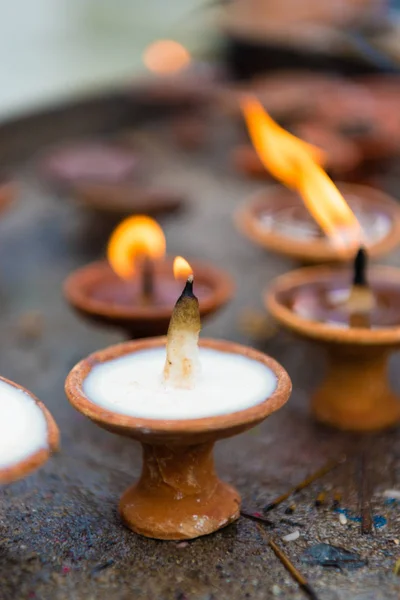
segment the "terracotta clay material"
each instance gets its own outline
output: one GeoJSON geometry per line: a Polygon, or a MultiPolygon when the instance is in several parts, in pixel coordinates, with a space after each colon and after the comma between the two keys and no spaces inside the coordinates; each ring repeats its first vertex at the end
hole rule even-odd
{"type": "Polygon", "coordinates": [[[8,179],[0,179],[0,211],[5,210],[11,204],[15,197],[17,192],[17,188],[16,183],[8,179]]]}
{"type": "MultiPolygon", "coordinates": [[[[173,307],[181,292],[182,284],[173,279],[172,260],[168,258],[164,261],[155,264],[155,295],[154,302],[150,304],[141,304],[137,279],[132,282],[121,280],[112,270],[107,261],[98,261],[75,271],[66,279],[64,286],[64,295],[73,308],[84,317],[101,324],[120,328],[124,330],[128,337],[135,338],[166,334],[173,307]]],[[[195,274],[195,290],[200,303],[200,314],[203,319],[220,309],[232,298],[234,287],[233,281],[227,273],[201,261],[191,260],[190,263],[195,274]]]]}
{"type": "Polygon", "coordinates": [[[79,183],[118,183],[129,181],[138,176],[140,169],[140,157],[137,153],[112,143],[92,141],[87,142],[80,142],[52,149],[40,160],[39,169],[45,179],[62,189],[69,189],[79,183]]]}
{"type": "Polygon", "coordinates": [[[321,385],[311,400],[312,412],[318,421],[344,430],[361,431],[374,431],[397,425],[400,420],[400,401],[390,389],[387,376],[387,364],[390,353],[400,345],[400,270],[389,267],[374,267],[369,270],[368,279],[377,304],[370,316],[371,328],[349,327],[347,318],[345,322],[339,308],[336,312],[324,307],[324,298],[341,290],[349,290],[351,283],[350,269],[334,269],[327,267],[309,267],[288,273],[278,278],[270,284],[264,295],[266,307],[278,322],[296,334],[323,344],[328,352],[328,371],[321,385]],[[332,324],[325,321],[335,319],[339,318],[339,324],[332,324]],[[301,301],[303,305],[299,314],[301,301]]]}
{"type": "Polygon", "coordinates": [[[136,214],[157,215],[172,212],[182,207],[184,200],[183,194],[165,189],[157,189],[137,183],[132,182],[112,183],[86,183],[82,182],[74,185],[73,190],[73,195],[81,205],[92,210],[107,216],[111,215],[121,217],[136,214]]]}
{"type": "Polygon", "coordinates": [[[23,478],[27,476],[47,462],[51,454],[59,449],[59,430],[52,416],[43,403],[38,400],[34,395],[23,387],[1,376],[0,380],[29,395],[36,403],[42,412],[46,420],[47,426],[47,446],[40,449],[23,460],[9,467],[4,468],[0,468],[0,484],[8,484],[23,478]]]}
{"type": "MultiPolygon", "coordinates": [[[[309,216],[300,197],[297,193],[278,185],[265,190],[258,194],[239,208],[235,215],[235,222],[240,232],[258,245],[272,251],[306,263],[343,262],[350,260],[354,255],[354,248],[338,251],[320,231],[309,216]],[[308,236],[307,232],[301,236],[289,235],[281,230],[271,222],[268,226],[260,220],[263,216],[284,222],[287,217],[283,215],[291,213],[293,221],[304,222],[306,227],[308,222],[313,231],[308,236]]],[[[347,183],[335,183],[352,208],[353,203],[366,214],[371,213],[371,222],[376,224],[378,216],[385,219],[388,223],[388,231],[373,243],[369,242],[372,232],[366,232],[365,241],[369,256],[376,257],[389,253],[400,241],[400,209],[397,203],[381,191],[365,186],[347,183]]]]}
{"type": "Polygon", "coordinates": [[[190,539],[211,533],[227,525],[239,517],[240,507],[240,495],[234,488],[220,480],[214,471],[213,448],[215,441],[241,433],[259,423],[284,405],[291,393],[291,383],[289,377],[282,367],[271,358],[256,350],[226,341],[203,339],[199,346],[226,352],[240,354],[265,365],[275,373],[278,384],[271,396],[259,404],[238,412],[199,419],[164,420],[138,418],[114,413],[98,406],[89,400],[83,392],[83,384],[91,369],[98,364],[135,352],[166,345],[166,337],[156,338],[125,343],[94,353],[74,367],[67,379],[65,388],[68,398],[74,407],[101,427],[118,434],[133,438],[141,442],[143,449],[143,469],[139,481],[125,492],[120,501],[119,510],[124,523],[136,532],[149,537],[169,540],[190,539]]]}
{"type": "Polygon", "coordinates": [[[398,110],[398,100],[399,86],[394,77],[392,82],[373,78],[362,78],[353,83],[341,82],[336,91],[322,97],[316,108],[314,116],[320,123],[324,123],[345,135],[357,145],[365,160],[380,160],[389,158],[398,154],[400,150],[400,120],[398,110]]]}
{"type": "Polygon", "coordinates": [[[347,174],[351,174],[360,164],[363,157],[355,142],[325,125],[317,122],[310,121],[306,121],[296,125],[291,130],[296,136],[322,150],[325,157],[323,168],[333,177],[347,176],[347,174]]]}

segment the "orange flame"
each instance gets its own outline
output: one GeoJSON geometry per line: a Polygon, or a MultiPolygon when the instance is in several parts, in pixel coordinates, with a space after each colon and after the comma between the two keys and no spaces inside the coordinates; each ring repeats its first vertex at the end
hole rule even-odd
{"type": "Polygon", "coordinates": [[[262,163],[271,174],[289,187],[295,188],[298,175],[298,162],[303,157],[311,157],[319,163],[323,161],[324,153],[318,148],[299,139],[282,128],[270,117],[256,97],[246,95],[241,103],[247,127],[254,147],[262,163]]]}
{"type": "Polygon", "coordinates": [[[150,71],[160,75],[166,75],[178,72],[185,68],[190,63],[191,57],[189,53],[182,45],[175,41],[171,40],[158,40],[148,46],[145,51],[143,57],[143,62],[150,71]]]}
{"type": "Polygon", "coordinates": [[[136,273],[136,264],[139,258],[148,257],[154,260],[160,259],[164,257],[166,250],[166,242],[164,234],[160,226],[152,218],[145,216],[134,216],[126,219],[119,224],[113,232],[109,240],[107,251],[108,260],[115,273],[124,279],[129,279],[136,273]]]}
{"type": "Polygon", "coordinates": [[[304,169],[301,176],[298,189],[309,212],[321,228],[337,247],[343,249],[351,247],[359,246],[362,241],[363,236],[361,227],[356,217],[346,202],[336,186],[322,168],[315,164],[310,162],[310,166],[302,165],[304,169]]]}
{"type": "Polygon", "coordinates": [[[242,108],[247,127],[254,147],[261,161],[274,177],[290,188],[297,190],[302,197],[307,209],[323,230],[338,247],[344,248],[361,243],[362,230],[354,214],[332,181],[318,163],[322,160],[323,154],[315,147],[301,140],[283,129],[268,115],[256,97],[246,96],[242,102],[242,108]]]}
{"type": "Polygon", "coordinates": [[[174,260],[173,265],[173,271],[175,279],[186,279],[194,273],[189,263],[181,256],[177,256],[174,260]]]}

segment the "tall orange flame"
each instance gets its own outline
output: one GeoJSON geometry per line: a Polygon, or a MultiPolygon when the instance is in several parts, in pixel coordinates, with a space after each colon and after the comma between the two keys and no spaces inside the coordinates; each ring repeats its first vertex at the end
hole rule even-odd
{"type": "Polygon", "coordinates": [[[177,256],[174,260],[173,267],[173,271],[175,279],[185,279],[194,273],[189,263],[181,256],[177,256]]]}
{"type": "Polygon", "coordinates": [[[109,240],[107,251],[108,260],[115,273],[124,279],[129,279],[135,274],[137,261],[145,257],[155,260],[163,258],[166,251],[166,242],[164,234],[158,223],[149,217],[145,216],[134,216],[126,219],[119,224],[113,232],[109,240]]]}
{"type": "Polygon", "coordinates": [[[266,168],[277,179],[288,187],[298,191],[310,213],[324,231],[338,247],[344,248],[361,243],[362,230],[354,214],[332,181],[319,165],[323,157],[319,150],[303,141],[281,128],[266,112],[256,97],[246,96],[242,102],[242,109],[251,140],[260,159],[266,168]]]}
{"type": "Polygon", "coordinates": [[[294,136],[282,128],[270,117],[256,97],[250,96],[245,96],[241,103],[247,127],[254,147],[262,163],[271,174],[289,187],[296,187],[298,175],[298,163],[303,157],[312,158],[319,163],[323,161],[324,155],[323,151],[294,136]]]}
{"type": "Polygon", "coordinates": [[[166,75],[176,73],[180,71],[189,65],[191,57],[186,48],[177,42],[172,40],[158,40],[149,45],[146,49],[143,56],[143,62],[150,71],[160,75],[166,75]]]}

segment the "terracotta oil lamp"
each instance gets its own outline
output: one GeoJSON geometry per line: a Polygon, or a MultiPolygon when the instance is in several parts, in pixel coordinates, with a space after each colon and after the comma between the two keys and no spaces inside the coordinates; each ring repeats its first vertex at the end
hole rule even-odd
{"type": "Polygon", "coordinates": [[[328,371],[321,385],[312,397],[311,406],[313,414],[318,421],[341,429],[361,432],[379,430],[396,425],[400,420],[400,401],[390,388],[387,376],[387,365],[389,356],[400,344],[400,269],[388,267],[372,267],[368,273],[368,283],[365,272],[365,251],[360,250],[356,257],[354,273],[349,269],[319,266],[300,269],[286,274],[274,280],[265,293],[266,306],[276,320],[291,331],[323,345],[328,351],[328,371]]]}
{"type": "Polygon", "coordinates": [[[44,178],[59,188],[71,190],[77,183],[102,183],[113,184],[132,180],[137,176],[140,169],[140,157],[133,151],[113,144],[104,142],[91,141],[65,145],[51,150],[44,155],[39,164],[39,168],[44,178]]]}
{"type": "MultiPolygon", "coordinates": [[[[167,332],[170,315],[179,290],[179,283],[173,278],[172,259],[165,257],[166,244],[163,232],[159,225],[149,217],[138,216],[126,219],[116,229],[110,239],[108,247],[108,259],[89,264],[73,272],[66,280],[64,286],[64,295],[71,306],[82,316],[100,324],[122,329],[129,338],[135,338],[162,335],[167,332]]],[[[227,273],[207,263],[195,260],[191,263],[196,272],[201,317],[205,318],[221,308],[232,298],[234,288],[233,281],[227,273]]]]}
{"type": "Polygon", "coordinates": [[[287,186],[272,186],[259,194],[240,208],[234,216],[238,229],[255,243],[273,251],[307,263],[334,262],[348,261],[354,254],[354,246],[350,244],[334,244],[326,223],[324,204],[328,204],[337,215],[339,221],[343,220],[344,229],[358,219],[370,255],[374,257],[386,254],[400,242],[400,210],[396,202],[381,192],[373,188],[347,183],[336,186],[318,164],[318,157],[313,148],[284,130],[271,120],[258,102],[250,98],[244,106],[245,115],[250,134],[260,158],[273,175],[287,186]]]}
{"type": "MultiPolygon", "coordinates": [[[[273,185],[258,193],[238,209],[235,216],[235,222],[239,231],[254,243],[268,250],[305,263],[343,262],[348,260],[355,251],[351,248],[346,252],[337,248],[310,214],[299,193],[279,185],[273,185]]],[[[400,243],[400,209],[397,202],[381,191],[368,186],[348,183],[338,183],[337,187],[360,223],[365,233],[365,242],[369,255],[373,258],[386,255],[400,243]]]]}
{"type": "Polygon", "coordinates": [[[339,81],[337,86],[328,93],[322,93],[315,107],[314,116],[318,122],[334,128],[356,144],[364,160],[369,162],[385,160],[399,154],[400,148],[400,121],[398,113],[398,98],[399,90],[398,77],[371,77],[351,81],[339,81]]]}
{"type": "Polygon", "coordinates": [[[154,188],[134,183],[128,182],[124,183],[76,183],[74,190],[74,196],[80,205],[96,213],[109,217],[119,219],[126,216],[134,214],[160,215],[180,209],[184,203],[184,198],[181,193],[161,188],[154,188]]]}
{"type": "Polygon", "coordinates": [[[11,483],[27,476],[46,462],[52,453],[58,449],[59,439],[59,432],[57,426],[48,410],[35,396],[21,386],[0,376],[0,484],[11,483]]]}
{"type": "Polygon", "coordinates": [[[143,468],[138,482],[128,489],[120,500],[119,511],[124,523],[135,532],[148,537],[170,540],[189,539],[212,533],[237,519],[240,513],[240,495],[233,487],[221,481],[216,474],[213,459],[213,446],[217,440],[235,435],[252,427],[283,406],[290,396],[291,382],[285,370],[271,358],[256,350],[226,341],[205,339],[199,343],[200,317],[198,301],[194,293],[193,275],[189,274],[184,289],[173,310],[167,336],[128,342],[94,353],[74,367],[66,380],[66,393],[73,406],[102,428],[140,441],[143,449],[143,468]]]}
{"type": "Polygon", "coordinates": [[[62,147],[54,150],[43,158],[40,167],[43,177],[58,189],[68,191],[77,201],[82,206],[90,211],[107,217],[114,216],[121,218],[133,214],[143,214],[154,215],[173,211],[180,208],[184,201],[183,195],[177,191],[155,187],[149,184],[144,175],[146,159],[141,151],[125,147],[121,144],[101,142],[88,142],[62,147]]]}

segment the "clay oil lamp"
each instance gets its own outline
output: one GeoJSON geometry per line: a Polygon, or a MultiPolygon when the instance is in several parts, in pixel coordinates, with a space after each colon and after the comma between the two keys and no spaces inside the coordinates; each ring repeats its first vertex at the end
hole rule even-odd
{"type": "Polygon", "coordinates": [[[35,396],[21,386],[0,376],[0,484],[10,483],[25,477],[44,464],[53,452],[58,449],[59,439],[59,432],[57,426],[48,410],[35,396]]]}
{"type": "Polygon", "coordinates": [[[125,524],[135,532],[148,537],[168,540],[189,539],[212,533],[237,519],[240,513],[240,495],[233,487],[221,481],[216,474],[213,459],[213,446],[217,440],[238,434],[256,425],[285,404],[291,392],[291,382],[283,368],[271,358],[256,350],[226,341],[211,339],[198,340],[201,326],[199,304],[194,292],[197,285],[190,270],[185,286],[173,309],[167,336],[128,342],[96,352],[76,365],[66,380],[66,393],[72,405],[99,426],[118,434],[133,438],[143,445],[143,467],[139,480],[123,494],[119,504],[119,512],[125,524]]]}
{"type": "Polygon", "coordinates": [[[146,75],[139,85],[136,77],[132,92],[136,104],[139,99],[147,106],[160,106],[174,108],[193,108],[208,104],[213,95],[213,90],[217,73],[215,67],[204,62],[194,61],[189,51],[181,43],[171,39],[159,39],[148,45],[143,54],[143,63],[146,69],[146,75]]]}
{"type": "Polygon", "coordinates": [[[42,159],[39,166],[41,172],[45,178],[55,185],[63,189],[69,189],[79,183],[102,183],[113,184],[132,179],[137,173],[140,168],[140,158],[132,151],[102,142],[92,142],[88,141],[65,145],[48,152],[42,159]]]}
{"type": "Polygon", "coordinates": [[[173,211],[182,207],[184,199],[182,194],[176,191],[150,185],[146,180],[151,177],[146,171],[146,158],[139,148],[128,148],[123,145],[110,142],[84,142],[55,149],[43,158],[40,165],[40,170],[44,179],[59,190],[68,192],[83,207],[94,213],[108,217],[121,218],[130,214],[145,214],[154,215],[173,211]]]}
{"type": "MultiPolygon", "coordinates": [[[[102,260],[87,265],[73,272],[67,279],[64,286],[64,293],[67,300],[78,313],[86,318],[98,323],[122,329],[129,338],[135,338],[166,334],[171,312],[179,290],[179,283],[173,278],[172,259],[165,257],[166,243],[162,228],[149,217],[139,216],[126,219],[116,228],[109,241],[108,248],[108,260],[102,260]]],[[[205,317],[214,313],[229,301],[233,293],[233,283],[228,274],[207,263],[195,260],[191,263],[196,272],[201,317],[205,317]]]]}
{"type": "Polygon", "coordinates": [[[398,82],[388,86],[384,76],[366,79],[361,79],[355,82],[342,81],[328,94],[322,93],[314,114],[317,121],[335,129],[357,145],[364,161],[380,161],[398,155],[400,150],[400,120],[398,112],[398,97],[399,89],[398,82]]]}
{"type": "Polygon", "coordinates": [[[386,254],[400,242],[400,210],[395,201],[376,189],[349,183],[334,185],[328,176],[318,164],[319,158],[314,149],[280,127],[267,115],[257,100],[248,97],[242,106],[253,143],[263,163],[274,176],[286,186],[271,186],[243,205],[236,214],[235,218],[238,229],[257,245],[306,263],[341,262],[349,260],[355,252],[351,243],[340,248],[333,243],[324,216],[320,209],[320,199],[322,195],[333,205],[339,219],[350,223],[358,221],[364,233],[365,244],[371,257],[386,254]]]}
{"type": "Polygon", "coordinates": [[[387,377],[387,364],[390,353],[400,345],[400,270],[388,267],[376,267],[366,270],[366,250],[360,249],[356,256],[353,273],[350,268],[338,268],[323,266],[305,268],[290,272],[274,280],[265,293],[265,301],[269,311],[278,322],[293,332],[323,345],[328,351],[328,371],[321,385],[311,399],[312,413],[318,421],[341,429],[361,432],[379,430],[396,425],[400,420],[400,401],[390,389],[387,377]]]}

